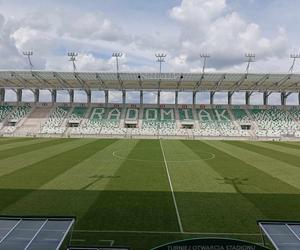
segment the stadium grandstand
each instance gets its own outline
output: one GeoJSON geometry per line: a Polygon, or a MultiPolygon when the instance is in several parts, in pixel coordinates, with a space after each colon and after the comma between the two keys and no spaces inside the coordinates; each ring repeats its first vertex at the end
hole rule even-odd
{"type": "Polygon", "coordinates": [[[286,104],[287,97],[293,93],[299,93],[300,75],[291,73],[284,74],[242,73],[131,73],[75,72],[24,71],[0,71],[0,135],[5,136],[86,137],[163,138],[179,137],[185,139],[217,138],[252,139],[295,139],[300,138],[300,110],[298,105],[292,106],[286,104]],[[143,99],[145,91],[157,91],[157,104],[144,104],[143,99]],[[163,91],[175,93],[175,104],[161,104],[160,97],[163,91]],[[228,103],[224,105],[214,104],[214,97],[217,92],[228,92],[228,103]],[[126,95],[128,91],[140,91],[140,102],[134,104],[126,102],[126,95]],[[196,104],[196,96],[198,92],[210,92],[210,104],[196,104]],[[245,105],[232,105],[232,97],[235,92],[245,92],[245,105]],[[192,104],[178,104],[178,96],[180,92],[190,92],[192,96],[192,104]],[[74,93],[77,89],[86,92],[87,103],[74,103],[74,93]],[[122,103],[109,103],[109,96],[111,91],[122,91],[122,103]],[[68,90],[70,102],[62,103],[57,102],[57,90],[68,90]],[[104,91],[105,103],[92,103],[92,91],[104,91]],[[268,98],[271,93],[281,93],[281,105],[268,105],[268,98]],[[250,96],[257,92],[263,93],[263,105],[251,105],[250,96]],[[17,98],[17,102],[5,102],[5,94],[7,89],[15,90],[17,98]],[[50,90],[52,102],[41,102],[39,96],[40,90],[50,90]],[[34,102],[23,102],[22,95],[23,90],[31,90],[34,94],[34,102]]]}

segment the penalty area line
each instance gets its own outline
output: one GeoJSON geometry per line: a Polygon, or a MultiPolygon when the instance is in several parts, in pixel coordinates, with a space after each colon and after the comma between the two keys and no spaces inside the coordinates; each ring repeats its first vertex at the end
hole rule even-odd
{"type": "Polygon", "coordinates": [[[164,151],[161,140],[160,138],[160,145],[164,161],[164,163],[168,179],[170,187],[173,200],[174,205],[176,212],[179,228],[181,233],[184,233],[180,215],[179,212],[176,200],[172,183],[170,176],[168,167],[164,151]]]}

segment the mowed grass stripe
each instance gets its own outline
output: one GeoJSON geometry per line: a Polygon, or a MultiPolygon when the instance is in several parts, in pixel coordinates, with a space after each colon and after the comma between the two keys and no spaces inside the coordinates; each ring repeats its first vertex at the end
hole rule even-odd
{"type": "Polygon", "coordinates": [[[298,144],[293,144],[286,142],[265,142],[271,145],[282,146],[287,148],[296,149],[300,150],[300,146],[299,142],[298,144]]]}
{"type": "Polygon", "coordinates": [[[275,185],[273,187],[273,191],[271,192],[278,193],[299,193],[300,187],[300,181],[299,183],[300,175],[300,169],[297,167],[280,161],[264,155],[259,153],[253,152],[251,151],[236,145],[231,145],[224,141],[220,142],[215,142],[227,149],[234,154],[238,158],[269,175],[274,177],[280,180],[288,185],[282,187],[275,185]],[[289,185],[295,188],[290,189],[289,185]]]}
{"type": "Polygon", "coordinates": [[[106,187],[107,190],[101,191],[96,201],[83,218],[77,224],[79,229],[102,230],[131,230],[172,231],[179,231],[176,214],[164,165],[163,158],[158,140],[140,140],[128,155],[128,159],[147,159],[156,161],[139,161],[125,160],[114,174],[120,178],[110,180],[106,187]],[[121,190],[119,191],[110,191],[112,190],[121,190]]]}
{"type": "Polygon", "coordinates": [[[15,137],[11,138],[7,138],[7,137],[5,138],[1,138],[0,141],[0,146],[3,145],[14,143],[19,142],[32,140],[35,138],[13,138],[15,137]]]}
{"type": "Polygon", "coordinates": [[[54,139],[48,138],[27,138],[20,141],[15,141],[17,142],[1,145],[0,143],[0,151],[4,150],[13,149],[17,147],[29,145],[31,145],[38,142],[39,141],[52,140],[54,139]]]}
{"type": "MultiPolygon", "coordinates": [[[[265,142],[260,142],[259,145],[261,147],[268,149],[274,150],[282,153],[289,154],[289,155],[299,157],[300,153],[300,148],[297,149],[293,148],[287,147],[281,144],[272,144],[265,142]]],[[[257,142],[246,142],[253,145],[258,145],[257,142]]]]}
{"type": "MultiPolygon", "coordinates": [[[[133,141],[127,142],[123,140],[119,140],[98,151],[90,157],[83,160],[78,164],[50,181],[36,190],[32,190],[13,202],[11,206],[8,206],[0,212],[6,214],[40,215],[65,216],[67,215],[74,216],[79,220],[86,213],[89,208],[95,201],[99,195],[99,191],[92,192],[84,190],[79,190],[88,183],[92,183],[94,179],[89,176],[102,175],[104,170],[108,175],[112,175],[113,168],[107,161],[102,163],[101,160],[106,157],[106,158],[111,157],[111,151],[118,148],[117,144],[121,143],[126,144],[128,148],[133,141]],[[46,190],[50,187],[53,190],[46,190]]],[[[78,144],[88,141],[92,141],[89,139],[81,140],[76,140],[78,144]]],[[[116,160],[115,164],[120,164],[120,160],[116,160]]],[[[14,190],[15,194],[19,192],[19,190],[14,190]]]]}
{"type": "Polygon", "coordinates": [[[118,140],[92,155],[92,156],[82,161],[78,164],[50,181],[38,189],[28,193],[23,197],[14,202],[11,206],[6,207],[1,213],[19,214],[28,215],[39,215],[66,216],[66,214],[70,216],[76,216],[77,220],[84,216],[89,208],[99,196],[99,191],[90,191],[85,187],[91,184],[91,187],[98,185],[104,189],[106,182],[110,180],[106,178],[99,178],[99,180],[89,177],[100,176],[113,176],[115,171],[122,161],[118,159],[114,161],[108,162],[109,161],[102,162],[102,158],[107,158],[112,156],[112,151],[116,150],[121,146],[129,148],[134,146],[136,142],[132,141],[118,140]],[[47,188],[53,189],[48,191],[47,188]],[[96,183],[92,183],[96,180],[96,183]]]}
{"type": "Polygon", "coordinates": [[[56,155],[73,149],[91,142],[92,141],[94,141],[90,139],[76,139],[57,145],[51,146],[37,150],[14,156],[0,160],[0,176],[8,174],[25,167],[29,165],[31,165],[41,161],[43,161],[56,155]]]}
{"type": "Polygon", "coordinates": [[[101,150],[117,140],[107,139],[105,140],[99,140],[93,141],[87,144],[56,155],[50,158],[44,160],[25,167],[12,173],[6,175],[0,176],[0,188],[9,188],[13,187],[18,188],[25,188],[34,189],[38,188],[59,175],[63,173],[77,164],[93,155],[98,151],[101,150]]]}
{"type": "MultiPolygon", "coordinates": [[[[237,174],[242,173],[248,180],[243,183],[241,181],[241,187],[244,188],[243,193],[299,193],[300,191],[299,189],[289,184],[277,177],[259,168],[260,163],[253,159],[260,159],[253,154],[249,156],[249,151],[239,147],[229,145],[222,141],[207,141],[206,143],[225,153],[233,159],[238,159],[242,165],[237,166],[236,172],[237,174]],[[247,187],[251,187],[248,190],[247,187]]],[[[269,159],[269,165],[273,165],[278,160],[269,159]]],[[[235,176],[234,171],[230,175],[235,176]]],[[[259,143],[262,144],[263,142],[259,143]]]]}
{"type": "MultiPolygon", "coordinates": [[[[115,174],[122,177],[117,181],[113,180],[107,184],[106,189],[113,190],[119,190],[156,191],[170,191],[170,189],[165,169],[164,161],[160,147],[159,140],[138,140],[135,146],[131,149],[124,162],[121,164],[115,174]]],[[[122,147],[119,151],[120,153],[123,150],[128,151],[127,148],[122,147]]]]}
{"type": "MultiPolygon", "coordinates": [[[[90,206],[95,202],[99,195],[99,191],[78,190],[95,180],[89,176],[102,175],[112,176],[122,162],[123,161],[116,158],[112,158],[112,152],[122,148],[129,149],[134,146],[136,142],[133,140],[127,141],[123,139],[111,144],[78,164],[52,180],[41,187],[44,190],[32,190],[24,194],[24,190],[15,190],[16,194],[21,193],[25,196],[20,198],[11,205],[2,210],[1,213],[6,214],[19,214],[21,213],[25,215],[45,215],[45,214],[54,216],[65,215],[67,214],[76,216],[78,220],[85,215],[90,206]],[[69,188],[71,190],[45,190],[49,187],[53,189],[65,189],[69,188]],[[111,162],[108,161],[110,158],[111,162]]],[[[105,183],[110,179],[104,179],[99,181],[105,183]]]]}
{"type": "Polygon", "coordinates": [[[214,154],[215,158],[208,161],[206,163],[223,177],[218,180],[220,185],[231,185],[236,191],[236,193],[195,193],[189,195],[185,193],[175,193],[180,205],[180,209],[184,223],[185,231],[189,231],[230,232],[241,232],[245,230],[246,226],[252,230],[256,230],[256,222],[257,218],[264,218],[265,216],[261,210],[250,200],[244,195],[244,191],[257,190],[253,185],[258,183],[254,180],[248,178],[256,174],[256,170],[242,161],[231,156],[204,142],[198,141],[184,141],[183,143],[196,153],[200,154],[200,151],[210,152],[214,154]]]}
{"type": "Polygon", "coordinates": [[[63,143],[65,143],[73,139],[57,139],[49,140],[45,139],[47,140],[38,140],[34,141],[34,144],[30,145],[21,146],[5,150],[0,151],[0,160],[3,159],[18,155],[37,150],[51,146],[56,145],[63,143]]]}
{"type": "MultiPolygon", "coordinates": [[[[0,189],[0,198],[1,196],[0,203],[0,209],[1,215],[12,215],[14,214],[12,210],[8,210],[7,213],[1,210],[5,209],[4,208],[8,207],[12,204],[21,199],[30,193],[33,190],[28,189],[24,189],[18,190],[20,189],[16,189],[10,188],[12,189],[0,189]]],[[[23,207],[23,210],[27,209],[26,208],[30,209],[32,208],[31,204],[26,207],[23,207]]],[[[19,211],[19,213],[15,215],[23,215],[23,211],[19,211]]]]}
{"type": "Polygon", "coordinates": [[[250,151],[255,152],[260,154],[289,164],[295,166],[300,167],[300,153],[299,156],[289,154],[277,151],[277,150],[265,148],[266,147],[262,147],[260,143],[252,144],[246,142],[236,141],[226,141],[225,143],[239,147],[246,149],[250,151]]]}
{"type": "Polygon", "coordinates": [[[222,178],[222,176],[212,168],[209,166],[207,161],[214,156],[207,152],[199,150],[200,155],[195,152],[182,141],[174,140],[164,140],[163,143],[165,153],[169,168],[169,171],[171,176],[174,189],[177,192],[230,192],[234,193],[236,192],[232,186],[228,185],[219,185],[218,179],[222,178]]]}
{"type": "MultiPolygon", "coordinates": [[[[113,152],[125,148],[129,153],[135,146],[137,142],[136,140],[119,140],[100,151],[99,151],[90,157],[86,159],[49,182],[41,187],[43,189],[49,189],[72,190],[103,190],[107,189],[106,186],[109,183],[110,179],[114,179],[114,181],[122,181],[119,177],[115,175],[116,172],[120,166],[126,159],[126,158],[122,160],[117,158],[113,157],[113,152]]],[[[125,158],[128,155],[124,155],[125,158]]]]}
{"type": "Polygon", "coordinates": [[[290,145],[293,145],[300,146],[300,142],[298,141],[286,141],[284,142],[290,145]]]}

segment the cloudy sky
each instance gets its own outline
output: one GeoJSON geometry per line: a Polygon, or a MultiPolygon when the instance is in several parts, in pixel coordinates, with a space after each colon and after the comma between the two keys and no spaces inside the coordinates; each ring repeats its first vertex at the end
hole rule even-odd
{"type": "MultiPolygon", "coordinates": [[[[158,67],[154,57],[155,52],[163,52],[167,54],[166,62],[163,66],[163,71],[175,72],[198,72],[201,68],[200,53],[207,53],[211,55],[207,65],[207,71],[221,71],[244,72],[246,66],[244,54],[248,52],[256,53],[256,61],[251,67],[251,72],[287,72],[291,63],[289,53],[299,53],[300,35],[298,28],[300,1],[296,0],[141,0],[8,0],[0,0],[0,69],[21,69],[29,68],[22,52],[29,50],[34,51],[33,62],[35,69],[58,70],[72,70],[72,66],[66,55],[68,51],[75,51],[79,53],[77,65],[78,70],[91,71],[110,71],[115,70],[115,64],[111,57],[112,51],[123,51],[123,56],[120,61],[122,71],[157,71],[158,67]]],[[[295,65],[295,72],[300,71],[300,63],[295,65]]],[[[274,100],[279,98],[274,96],[274,100]]]]}

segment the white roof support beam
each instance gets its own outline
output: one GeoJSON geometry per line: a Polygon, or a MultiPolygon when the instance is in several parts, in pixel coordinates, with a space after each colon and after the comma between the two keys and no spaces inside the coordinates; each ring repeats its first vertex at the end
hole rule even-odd
{"type": "Polygon", "coordinates": [[[193,91],[192,94],[192,104],[195,105],[196,103],[196,101],[197,91],[193,91]]]}
{"type": "Polygon", "coordinates": [[[107,89],[107,87],[105,83],[102,79],[98,73],[96,73],[96,78],[98,82],[99,82],[101,86],[101,90],[103,90],[107,89]]]}
{"type": "Polygon", "coordinates": [[[0,86],[4,88],[5,88],[8,86],[2,81],[6,81],[1,79],[0,80],[0,86]]]}
{"type": "Polygon", "coordinates": [[[245,103],[246,105],[250,105],[250,98],[253,93],[254,92],[246,91],[245,94],[245,103]]]}
{"type": "Polygon", "coordinates": [[[290,79],[292,75],[293,74],[289,74],[287,75],[278,82],[276,84],[279,89],[279,91],[282,91],[282,89],[280,89],[281,86],[289,80],[290,80],[290,79]]]}
{"type": "Polygon", "coordinates": [[[177,91],[181,89],[181,84],[184,77],[183,78],[183,74],[181,74],[179,80],[177,82],[177,88],[176,86],[177,91]]]}
{"type": "Polygon", "coordinates": [[[124,85],[119,73],[117,73],[117,76],[120,87],[120,91],[121,89],[123,92],[124,88],[124,85]]]}
{"type": "Polygon", "coordinates": [[[143,88],[143,82],[142,77],[139,73],[138,78],[138,82],[140,90],[144,89],[143,88]]]}
{"type": "Polygon", "coordinates": [[[53,72],[53,76],[60,82],[60,84],[64,86],[64,88],[71,89],[69,88],[73,88],[58,74],[59,73],[53,72]]]}
{"type": "Polygon", "coordinates": [[[286,98],[292,94],[294,92],[282,92],[283,96],[286,98]]]}
{"type": "Polygon", "coordinates": [[[28,80],[25,79],[19,76],[14,72],[12,70],[11,75],[11,76],[15,78],[22,86],[24,88],[29,88],[30,90],[30,82],[28,87],[24,84],[25,83],[23,82],[28,83],[28,80]]]}
{"type": "Polygon", "coordinates": [[[300,81],[293,83],[286,87],[288,88],[295,87],[299,87],[300,83],[300,81]]]}
{"type": "Polygon", "coordinates": [[[228,105],[231,105],[232,103],[232,97],[235,92],[233,91],[228,91],[228,105]]]}
{"type": "Polygon", "coordinates": [[[49,82],[43,78],[38,74],[34,72],[31,73],[34,78],[39,81],[40,84],[46,89],[53,88],[53,85],[49,82]]]}
{"type": "Polygon", "coordinates": [[[238,90],[243,83],[247,78],[248,77],[248,73],[246,73],[240,78],[241,79],[237,81],[234,85],[234,86],[233,90],[230,90],[234,92],[238,90]]]}
{"type": "Polygon", "coordinates": [[[199,80],[198,82],[197,80],[197,84],[196,82],[194,90],[197,90],[195,91],[199,90],[199,89],[201,85],[203,80],[204,80],[205,75],[204,71],[201,75],[200,79],[199,80]]]}
{"type": "Polygon", "coordinates": [[[214,103],[214,99],[215,91],[211,91],[210,94],[210,104],[213,105],[214,103]]]}
{"type": "Polygon", "coordinates": [[[274,92],[272,91],[264,91],[265,96],[268,97],[274,92]]]}
{"type": "Polygon", "coordinates": [[[74,76],[79,83],[82,87],[82,89],[86,90],[84,89],[90,89],[90,88],[86,83],[83,79],[82,81],[82,79],[77,72],[74,72],[74,76]]]}
{"type": "Polygon", "coordinates": [[[159,79],[158,82],[158,90],[160,93],[161,89],[161,79],[159,79]]]}
{"type": "Polygon", "coordinates": [[[14,86],[15,84],[16,83],[8,79],[4,79],[4,81],[9,83],[10,84],[12,85],[7,87],[13,89],[23,88],[23,86],[17,85],[19,86],[14,86]]]}
{"type": "Polygon", "coordinates": [[[268,74],[265,75],[252,85],[251,88],[252,88],[251,92],[254,92],[255,91],[255,87],[258,87],[265,83],[265,81],[269,79],[270,75],[268,74]]]}
{"type": "Polygon", "coordinates": [[[22,71],[0,71],[0,87],[14,89],[22,88],[35,89],[87,89],[114,90],[118,89],[123,90],[137,90],[147,88],[154,91],[159,90],[163,91],[166,90],[174,91],[183,89],[187,91],[239,91],[262,92],[270,88],[275,92],[299,92],[300,88],[300,74],[274,74],[261,74],[229,73],[206,73],[202,79],[203,74],[199,73],[195,74],[165,73],[161,75],[153,73],[123,73],[118,74],[114,73],[109,73],[101,72],[97,73],[89,72],[75,72],[76,79],[70,72],[22,71]],[[180,79],[180,75],[185,78],[180,79]]]}
{"type": "Polygon", "coordinates": [[[226,74],[223,74],[220,78],[215,84],[216,86],[214,90],[215,91],[219,91],[220,87],[220,86],[222,83],[226,78],[226,74]]]}
{"type": "Polygon", "coordinates": [[[263,105],[268,105],[268,99],[270,95],[272,92],[264,91],[263,94],[263,105]]]}

